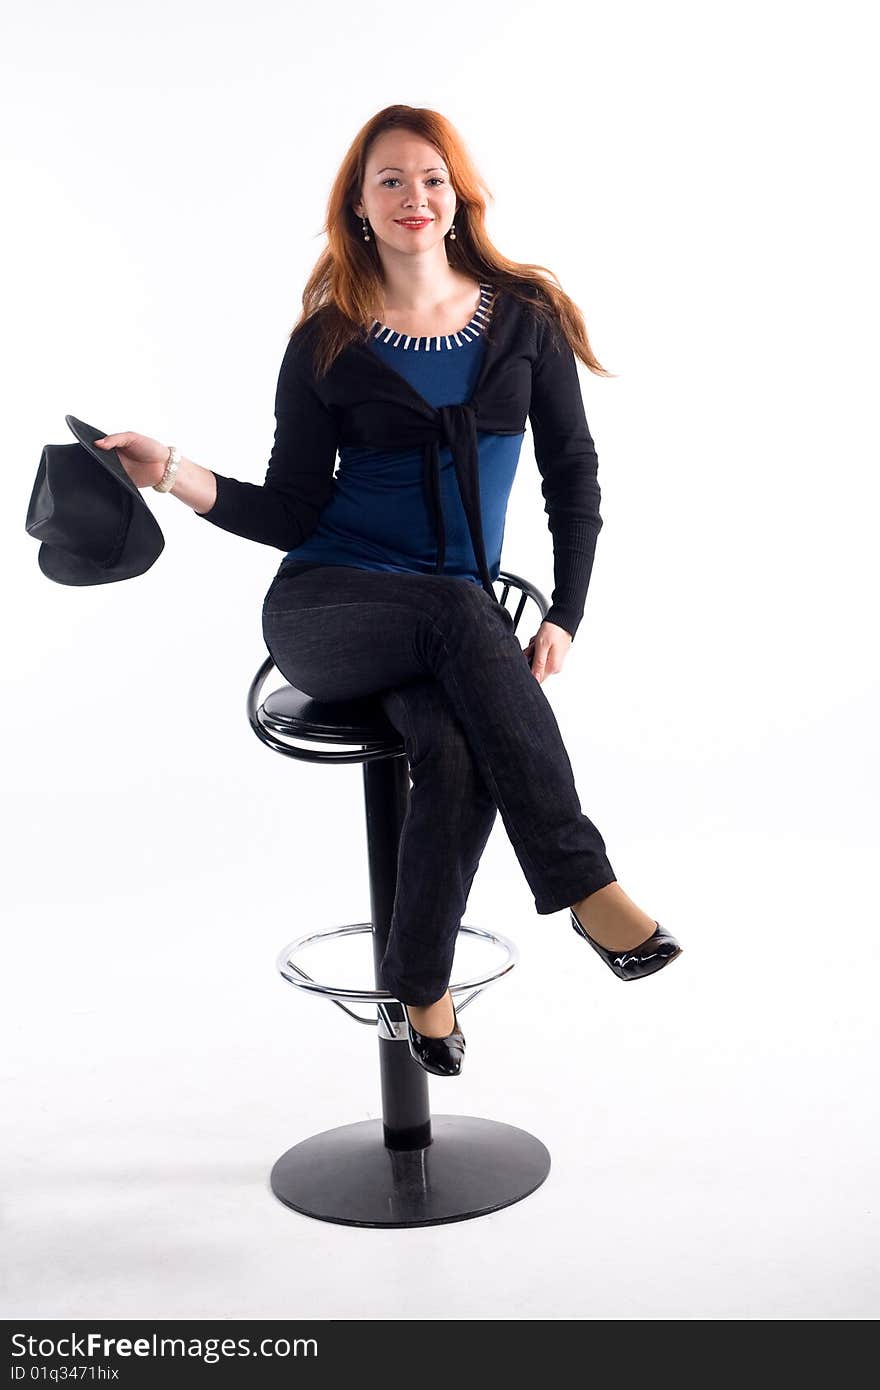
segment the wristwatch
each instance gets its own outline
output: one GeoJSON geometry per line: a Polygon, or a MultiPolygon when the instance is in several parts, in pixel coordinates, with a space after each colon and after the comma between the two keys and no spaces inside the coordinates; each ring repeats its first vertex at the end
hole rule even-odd
{"type": "Polygon", "coordinates": [[[163,476],[160,482],[152,486],[155,490],[164,493],[169,491],[174,484],[181,460],[181,454],[177,446],[169,446],[169,456],[163,476]]]}

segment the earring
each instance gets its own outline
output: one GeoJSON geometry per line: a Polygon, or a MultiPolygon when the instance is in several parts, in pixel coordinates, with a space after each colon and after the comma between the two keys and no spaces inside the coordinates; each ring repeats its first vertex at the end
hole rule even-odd
{"type": "Polygon", "coordinates": [[[367,220],[364,215],[362,218],[362,223],[363,239],[367,242],[371,240],[371,239],[367,230],[367,220]]]}
{"type": "Polygon", "coordinates": [[[450,228],[449,235],[451,240],[456,240],[455,225],[453,221],[450,228]]]}

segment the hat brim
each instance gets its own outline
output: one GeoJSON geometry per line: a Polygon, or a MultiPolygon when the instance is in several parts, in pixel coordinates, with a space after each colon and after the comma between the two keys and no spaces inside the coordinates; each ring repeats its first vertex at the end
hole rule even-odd
{"type": "Polygon", "coordinates": [[[59,547],[42,543],[38,552],[38,566],[47,578],[68,586],[85,586],[117,582],[139,576],[150,569],[164,549],[165,543],[163,534],[145,505],[142,515],[134,514],[132,518],[130,541],[123,555],[116,565],[109,569],[87,558],[64,550],[59,547]],[[153,518],[153,527],[145,526],[145,518],[153,518]]]}
{"type": "Polygon", "coordinates": [[[101,449],[96,447],[95,440],[106,437],[101,431],[68,413],[65,420],[78,442],[86,448],[92,456],[104,466],[145,508],[146,506],[140,491],[130,478],[115,448],[101,449]]]}

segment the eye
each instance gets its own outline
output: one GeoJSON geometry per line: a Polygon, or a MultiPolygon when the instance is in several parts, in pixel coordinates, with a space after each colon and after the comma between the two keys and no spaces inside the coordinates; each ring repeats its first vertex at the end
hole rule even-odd
{"type": "MultiPolygon", "coordinates": [[[[440,176],[433,176],[426,181],[430,183],[432,182],[443,183],[446,181],[440,176]]],[[[380,181],[383,186],[390,182],[399,182],[394,175],[380,181]]]]}

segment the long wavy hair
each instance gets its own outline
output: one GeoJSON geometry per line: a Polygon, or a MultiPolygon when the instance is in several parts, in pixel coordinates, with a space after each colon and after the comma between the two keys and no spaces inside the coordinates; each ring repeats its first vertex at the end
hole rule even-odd
{"type": "MultiPolygon", "coordinates": [[[[353,205],[361,195],[369,153],[376,138],[390,129],[403,129],[416,134],[435,147],[444,160],[459,204],[455,219],[456,239],[447,239],[446,250],[449,266],[531,305],[538,314],[556,323],[575,354],[594,374],[611,377],[592,351],[581,310],[562,289],[555,274],[542,265],[510,261],[495,248],[485,230],[487,193],[459,134],[446,118],[432,109],[393,105],[381,109],[358,132],[342,162],[330,191],[324,228],[328,241],[309,278],[302,295],[303,312],[291,330],[291,337],[314,318],[316,334],[312,352],[316,374],[322,377],[339,354],[353,341],[366,341],[380,310],[385,277],[374,237],[365,242],[353,205]]],[[[491,318],[486,333],[491,334],[491,318]]]]}

